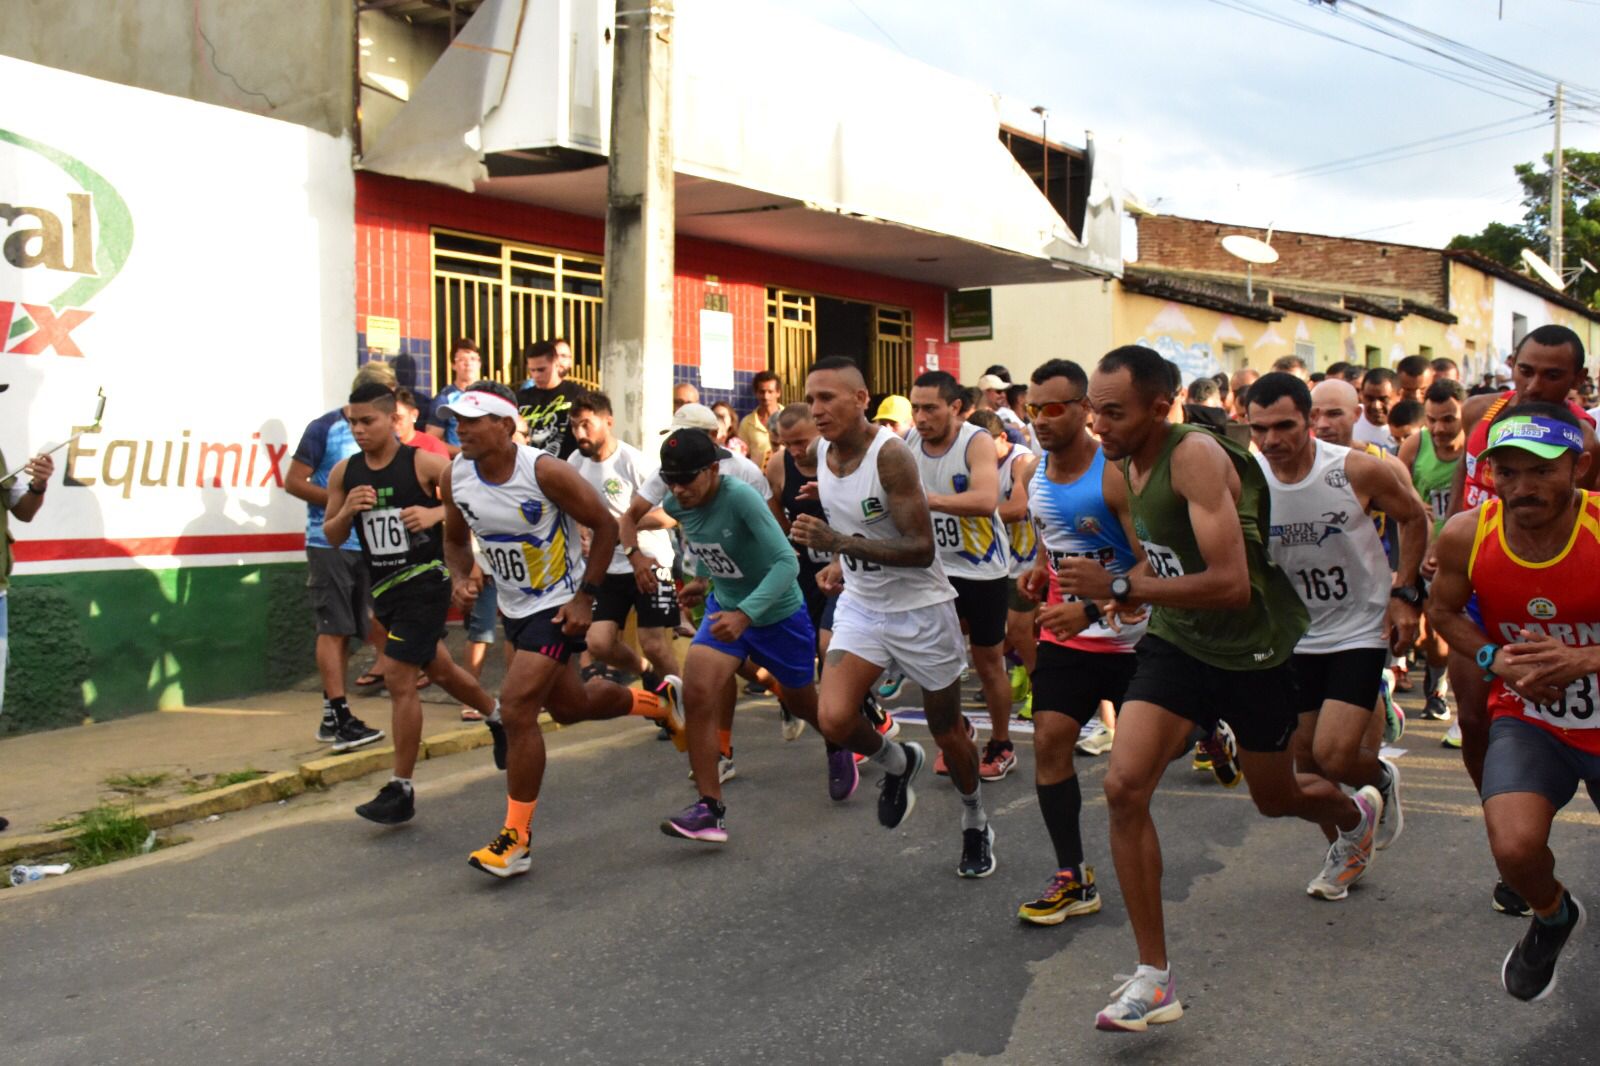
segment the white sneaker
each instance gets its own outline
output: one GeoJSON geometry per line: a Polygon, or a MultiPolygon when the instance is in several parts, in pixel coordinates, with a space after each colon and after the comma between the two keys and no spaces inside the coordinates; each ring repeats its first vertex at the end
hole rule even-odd
{"type": "Polygon", "coordinates": [[[1443,747],[1458,749],[1462,748],[1462,736],[1459,717],[1451,723],[1441,741],[1443,747]]]}
{"type": "Polygon", "coordinates": [[[1082,728],[1080,737],[1075,746],[1078,752],[1090,756],[1097,756],[1109,751],[1113,747],[1114,731],[1106,727],[1103,721],[1097,717],[1082,728]]]}
{"type": "Polygon", "coordinates": [[[1362,878],[1370,867],[1374,851],[1376,828],[1382,816],[1383,797],[1374,786],[1365,786],[1352,797],[1361,813],[1361,821],[1349,832],[1341,831],[1328,849],[1322,870],[1308,885],[1306,894],[1326,900],[1335,901],[1346,899],[1350,886],[1362,878]]]}
{"type": "Polygon", "coordinates": [[[806,722],[791,713],[780,704],[781,731],[784,741],[789,742],[797,740],[804,732],[806,728],[806,722]]]}
{"type": "Polygon", "coordinates": [[[1374,844],[1376,850],[1383,850],[1390,846],[1403,832],[1404,820],[1400,802],[1400,787],[1401,777],[1399,768],[1392,760],[1380,757],[1379,761],[1389,773],[1389,786],[1381,790],[1383,802],[1382,810],[1375,835],[1374,844]]]}
{"type": "Polygon", "coordinates": [[[1133,975],[1116,975],[1115,979],[1124,982],[1112,993],[1117,998],[1096,1016],[1096,1029],[1107,1031],[1140,1032],[1152,1025],[1176,1021],[1183,1013],[1181,1002],[1177,999],[1170,967],[1165,978],[1153,967],[1140,964],[1133,975]]]}

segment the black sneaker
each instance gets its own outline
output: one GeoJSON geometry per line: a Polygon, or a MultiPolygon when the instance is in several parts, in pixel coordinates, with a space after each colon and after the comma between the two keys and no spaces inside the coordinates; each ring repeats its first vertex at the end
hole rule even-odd
{"type": "Polygon", "coordinates": [[[1492,894],[1492,906],[1494,910],[1512,917],[1531,917],[1533,913],[1532,909],[1520,895],[1502,881],[1497,881],[1492,894]]]}
{"type": "Polygon", "coordinates": [[[860,712],[874,729],[880,731],[887,717],[887,712],[883,709],[874,695],[869,691],[862,701],[860,707],[860,712]]]}
{"type": "Polygon", "coordinates": [[[507,763],[507,740],[503,723],[492,719],[485,719],[485,724],[491,732],[493,744],[493,759],[495,767],[500,770],[505,770],[507,763]]]}
{"type": "Polygon", "coordinates": [[[1549,925],[1534,917],[1524,937],[1508,952],[1502,968],[1502,984],[1509,993],[1520,1000],[1529,1001],[1543,999],[1555,988],[1557,966],[1561,951],[1570,938],[1582,930],[1586,917],[1584,909],[1570,893],[1566,891],[1564,898],[1567,914],[1566,922],[1556,925],[1549,925]]]}
{"type": "Polygon", "coordinates": [[[415,814],[414,793],[392,779],[381,788],[374,799],[357,807],[356,813],[367,820],[386,825],[397,825],[410,820],[415,814]]]}
{"type": "Polygon", "coordinates": [[[915,794],[911,785],[923,768],[926,760],[923,748],[917,742],[902,742],[901,746],[906,757],[906,770],[900,774],[885,774],[880,783],[880,794],[878,806],[878,817],[881,825],[889,829],[897,828],[915,807],[915,794]]]}
{"type": "Polygon", "coordinates": [[[961,858],[957,868],[958,876],[965,878],[983,878],[993,873],[996,867],[996,862],[993,851],[994,832],[991,825],[987,825],[982,829],[963,829],[963,845],[961,858]]]}
{"type": "Polygon", "coordinates": [[[338,725],[333,743],[333,751],[337,753],[348,752],[375,742],[383,738],[384,734],[381,730],[373,729],[353,715],[338,725]]]}
{"type": "Polygon", "coordinates": [[[325,716],[321,721],[316,736],[317,742],[325,744],[334,743],[337,739],[338,723],[336,718],[325,716]]]}

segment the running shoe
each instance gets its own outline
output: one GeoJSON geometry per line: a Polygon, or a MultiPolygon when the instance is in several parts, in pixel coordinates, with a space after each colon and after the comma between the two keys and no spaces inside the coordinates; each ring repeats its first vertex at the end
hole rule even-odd
{"type": "Polygon", "coordinates": [[[1568,892],[1564,892],[1565,920],[1557,924],[1547,924],[1536,917],[1532,918],[1527,932],[1507,954],[1502,967],[1502,983],[1508,993],[1521,1000],[1530,1001],[1543,999],[1555,989],[1560,955],[1566,943],[1581,931],[1586,922],[1586,912],[1580,903],[1568,892]]]}
{"type": "Polygon", "coordinates": [[[1030,688],[1021,708],[1016,713],[1018,718],[1022,720],[1031,722],[1033,719],[1033,694],[1030,688]]]}
{"type": "Polygon", "coordinates": [[[1205,766],[1225,788],[1234,789],[1243,779],[1243,773],[1238,760],[1238,749],[1233,731],[1225,721],[1218,721],[1216,728],[1211,735],[1197,745],[1194,767],[1199,770],[1202,756],[1205,755],[1205,766]]]}
{"type": "Polygon", "coordinates": [[[676,675],[666,675],[656,693],[660,697],[665,714],[662,726],[669,732],[671,741],[679,752],[687,752],[687,738],[682,707],[682,679],[676,675]]]}
{"type": "Polygon", "coordinates": [[[467,722],[475,722],[482,721],[486,718],[481,712],[474,708],[469,706],[462,706],[460,713],[460,720],[467,722]]]}
{"type": "MultiPolygon", "coordinates": [[[[934,771],[937,776],[948,776],[948,770],[942,750],[941,748],[935,755],[934,771]]],[[[975,725],[963,713],[962,720],[969,738],[975,742],[977,738],[977,731],[975,725]]]]}
{"type": "Polygon", "coordinates": [[[706,843],[725,843],[728,838],[723,815],[719,814],[704,800],[699,800],[661,823],[661,831],[666,835],[706,843]]]}
{"type": "Polygon", "coordinates": [[[337,753],[348,752],[371,744],[383,738],[385,733],[368,726],[358,718],[352,715],[339,724],[331,749],[337,753]]]}
{"type": "Polygon", "coordinates": [[[379,791],[374,799],[355,808],[355,813],[367,820],[386,825],[397,825],[410,820],[415,814],[414,793],[397,781],[391,779],[379,791]]]}
{"type": "Polygon", "coordinates": [[[495,767],[500,770],[506,769],[507,761],[507,743],[506,732],[502,721],[498,721],[494,719],[485,719],[485,724],[491,732],[493,748],[493,759],[495,767]]]}
{"type": "Polygon", "coordinates": [[[902,687],[906,677],[902,674],[885,675],[885,677],[876,690],[878,698],[886,700],[895,699],[902,687]]]}
{"type": "Polygon", "coordinates": [[[316,736],[318,743],[327,744],[333,744],[338,738],[338,723],[336,717],[325,717],[321,719],[316,736]]]}
{"type": "Polygon", "coordinates": [[[745,695],[758,696],[766,695],[768,691],[763,683],[757,680],[750,680],[744,688],[745,695]]]}
{"type": "Polygon", "coordinates": [[[780,711],[781,731],[783,738],[787,743],[798,739],[806,729],[806,722],[791,713],[780,701],[780,711]]]}
{"type": "Polygon", "coordinates": [[[993,873],[997,865],[993,851],[994,833],[991,825],[986,824],[982,829],[963,829],[963,842],[962,853],[957,870],[958,876],[965,878],[984,878],[993,873]]]}
{"type": "Polygon", "coordinates": [[[906,742],[890,741],[901,745],[906,759],[906,770],[900,774],[885,774],[880,781],[880,793],[878,805],[878,817],[881,825],[889,829],[897,828],[915,807],[915,794],[912,785],[926,763],[924,748],[915,741],[906,742]]]}
{"type": "Polygon", "coordinates": [[[1095,885],[1092,867],[1085,867],[1082,879],[1074,869],[1063,869],[1056,872],[1039,898],[1021,905],[1018,912],[1019,919],[1032,924],[1049,926],[1060,924],[1068,917],[1097,913],[1101,908],[1101,900],[1095,885]]]}
{"type": "MultiPolygon", "coordinates": [[[[887,740],[896,737],[901,728],[891,713],[880,705],[875,697],[869,693],[862,701],[860,712],[872,725],[875,731],[887,740]]],[[[858,764],[868,757],[858,753],[853,756],[858,764]]]]}
{"type": "Polygon", "coordinates": [[[979,775],[982,780],[992,782],[1002,780],[1018,765],[1013,743],[1009,741],[1000,742],[991,738],[985,746],[980,759],[979,775]]]}
{"type": "Polygon", "coordinates": [[[1513,917],[1532,917],[1533,911],[1523,897],[1503,881],[1497,881],[1493,891],[1491,902],[1494,911],[1513,917]]]}
{"type": "Polygon", "coordinates": [[[1011,668],[1009,675],[1012,703],[1015,704],[1023,702],[1031,693],[1031,679],[1026,669],[1019,664],[1011,668]]]}
{"type": "Polygon", "coordinates": [[[830,798],[836,802],[847,800],[857,788],[860,777],[857,765],[857,757],[849,749],[837,748],[827,753],[828,773],[828,790],[830,798]]]}
{"type": "Polygon", "coordinates": [[[468,861],[470,866],[498,878],[508,878],[526,873],[531,867],[531,853],[520,831],[510,827],[503,827],[489,844],[471,853],[468,861]]]}
{"type": "Polygon", "coordinates": [[[1183,1009],[1176,995],[1170,968],[1164,980],[1156,968],[1140,964],[1133,975],[1116,975],[1114,979],[1124,982],[1112,993],[1117,998],[1096,1016],[1097,1030],[1116,1032],[1143,1032],[1151,1025],[1173,1022],[1182,1017],[1183,1009]]]}
{"type": "Polygon", "coordinates": [[[1347,833],[1341,831],[1328,849],[1322,871],[1308,884],[1307,895],[1336,902],[1347,897],[1350,886],[1360,880],[1370,867],[1377,824],[1382,814],[1382,796],[1374,786],[1365,786],[1356,793],[1353,799],[1361,814],[1359,825],[1347,833]]]}
{"type": "Polygon", "coordinates": [[[1458,749],[1462,748],[1462,736],[1460,723],[1458,719],[1451,723],[1442,738],[1441,745],[1448,748],[1458,749]]]}
{"type": "Polygon", "coordinates": [[[1097,756],[1111,751],[1114,741],[1114,731],[1108,728],[1100,718],[1096,717],[1080,730],[1080,736],[1075,746],[1077,752],[1091,756],[1097,756]]]}
{"type": "Polygon", "coordinates": [[[1380,757],[1379,761],[1389,773],[1388,786],[1380,789],[1383,801],[1374,841],[1375,850],[1385,850],[1403,833],[1404,821],[1400,799],[1401,777],[1398,767],[1391,759],[1380,757]]]}
{"type": "Polygon", "coordinates": [[[1450,721],[1453,716],[1447,700],[1441,695],[1429,695],[1426,700],[1423,709],[1420,713],[1420,717],[1425,720],[1450,721]]]}

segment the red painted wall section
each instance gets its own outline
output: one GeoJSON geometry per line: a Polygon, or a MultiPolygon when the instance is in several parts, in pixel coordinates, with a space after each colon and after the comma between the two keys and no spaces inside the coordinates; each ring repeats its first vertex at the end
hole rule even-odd
{"type": "MultiPolygon", "coordinates": [[[[399,319],[408,350],[426,354],[432,333],[431,306],[430,227],[438,226],[596,255],[604,253],[604,221],[368,173],[357,173],[355,213],[358,332],[365,334],[368,314],[399,319]]],[[[766,287],[773,285],[849,299],[908,307],[913,313],[913,369],[923,371],[929,352],[937,354],[939,368],[960,375],[959,345],[943,342],[944,290],[934,286],[779,256],[734,246],[685,238],[679,241],[676,251],[674,362],[682,367],[699,365],[699,314],[708,292],[725,294],[735,322],[734,344],[735,368],[742,378],[766,367],[765,309],[766,287]]]]}

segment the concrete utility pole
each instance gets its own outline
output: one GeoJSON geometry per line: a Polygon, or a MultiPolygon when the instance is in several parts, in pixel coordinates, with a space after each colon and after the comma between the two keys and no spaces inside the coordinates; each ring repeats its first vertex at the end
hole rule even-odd
{"type": "Polygon", "coordinates": [[[1562,128],[1564,97],[1564,84],[1557,82],[1554,103],[1554,146],[1552,160],[1552,196],[1550,222],[1550,243],[1549,248],[1552,267],[1558,277],[1562,275],[1563,267],[1564,165],[1562,143],[1562,128]]]}
{"type": "Polygon", "coordinates": [[[602,383],[613,403],[615,432],[652,456],[658,447],[658,431],[669,423],[673,364],[675,199],[673,138],[670,112],[672,0],[616,0],[613,78],[600,361],[602,383]]]}

